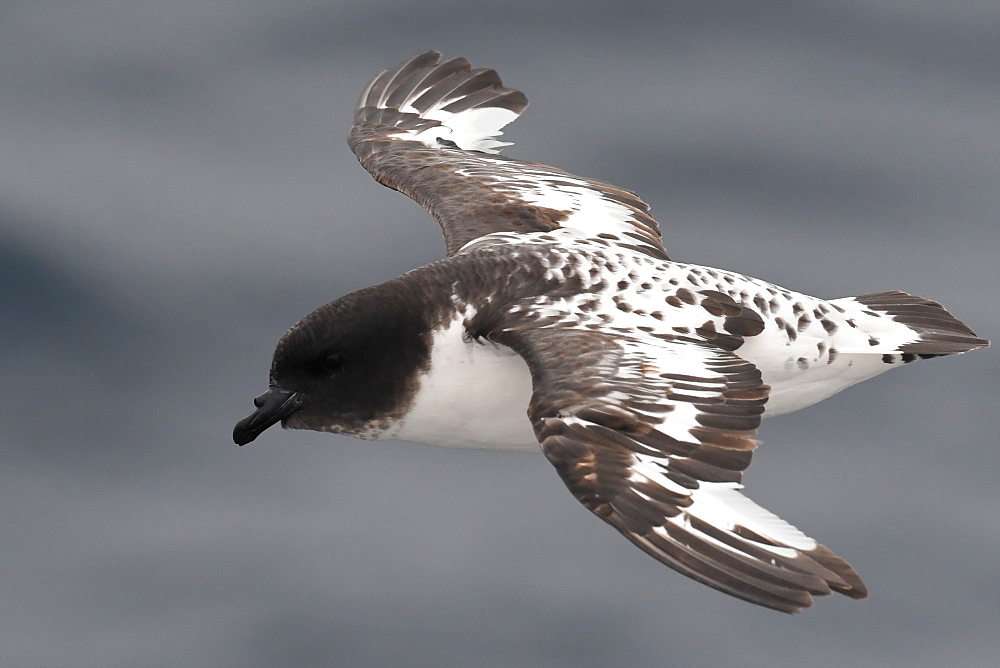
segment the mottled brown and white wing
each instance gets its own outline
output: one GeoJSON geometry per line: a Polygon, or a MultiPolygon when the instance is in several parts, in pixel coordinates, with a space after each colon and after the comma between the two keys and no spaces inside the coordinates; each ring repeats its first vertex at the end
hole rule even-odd
{"type": "Polygon", "coordinates": [[[850,566],[820,544],[742,495],[739,481],[757,443],[753,440],[770,391],[755,366],[724,349],[690,341],[660,341],[565,329],[513,328],[495,332],[490,338],[514,349],[527,361],[535,387],[528,413],[545,455],[580,502],[648,554],[677,571],[731,595],[784,612],[795,612],[812,605],[812,597],[836,591],[854,598],[865,598],[865,586],[850,566]]]}
{"type": "Polygon", "coordinates": [[[522,92],[504,87],[495,70],[474,68],[463,58],[441,59],[439,52],[427,51],[382,73],[368,87],[359,100],[348,144],[376,180],[411,197],[432,213],[442,227],[448,255],[453,255],[471,242],[488,234],[562,231],[631,249],[662,259],[667,259],[656,221],[649,215],[649,206],[632,192],[599,181],[580,177],[546,165],[514,160],[496,153],[504,144],[494,138],[527,107],[528,101],[522,92]]]}

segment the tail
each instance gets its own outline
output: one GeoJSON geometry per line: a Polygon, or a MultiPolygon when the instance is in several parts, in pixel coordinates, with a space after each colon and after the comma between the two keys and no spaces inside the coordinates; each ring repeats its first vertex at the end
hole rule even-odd
{"type": "MultiPolygon", "coordinates": [[[[459,57],[441,61],[441,54],[435,51],[426,51],[378,76],[361,95],[356,109],[355,128],[379,128],[383,136],[418,141],[432,148],[453,145],[461,149],[497,153],[499,148],[510,144],[494,140],[502,128],[518,117],[529,103],[522,92],[504,87],[498,74],[493,69],[479,68],[473,69],[467,60],[459,57]]],[[[354,150],[366,138],[352,133],[350,141],[354,150]]]]}
{"type": "Polygon", "coordinates": [[[970,328],[956,318],[937,302],[898,291],[890,291],[835,301],[841,303],[855,301],[863,307],[862,313],[879,317],[890,316],[893,322],[906,326],[911,332],[910,340],[900,343],[894,351],[900,355],[903,362],[908,362],[918,358],[924,359],[938,356],[962,353],[989,345],[989,341],[978,337],[970,328]]]}

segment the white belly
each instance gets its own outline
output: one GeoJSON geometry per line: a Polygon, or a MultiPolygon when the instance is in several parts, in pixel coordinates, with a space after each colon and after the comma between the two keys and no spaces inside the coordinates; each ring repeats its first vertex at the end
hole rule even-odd
{"type": "Polygon", "coordinates": [[[524,359],[508,348],[493,343],[464,340],[462,321],[456,320],[446,329],[435,332],[431,353],[432,363],[428,374],[422,377],[419,388],[409,412],[396,428],[384,434],[381,438],[395,438],[441,446],[466,448],[541,451],[526,414],[533,387],[529,371],[524,359]]]}
{"type": "MultiPolygon", "coordinates": [[[[449,327],[434,332],[429,373],[421,377],[419,388],[409,412],[399,423],[382,434],[379,438],[394,438],[448,447],[533,451],[540,449],[526,414],[533,387],[525,360],[508,348],[492,343],[466,340],[461,319],[456,319],[449,327]]],[[[817,351],[816,345],[821,339],[804,331],[793,343],[778,335],[753,337],[735,353],[756,365],[772,389],[763,418],[795,411],[820,401],[854,384],[892,368],[881,361],[882,348],[874,348],[859,355],[839,339],[854,333],[846,330],[840,337],[828,341],[848,349],[831,362],[817,351]],[[796,362],[802,359],[808,368],[800,368],[796,362]]],[[[767,329],[775,330],[776,325],[768,320],[767,329]]]]}

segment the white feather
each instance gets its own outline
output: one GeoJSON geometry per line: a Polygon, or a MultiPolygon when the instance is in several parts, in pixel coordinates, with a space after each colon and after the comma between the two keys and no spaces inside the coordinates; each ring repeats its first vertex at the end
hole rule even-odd
{"type": "Polygon", "coordinates": [[[432,365],[426,374],[420,377],[420,385],[409,411],[400,423],[383,434],[380,438],[394,438],[447,447],[482,449],[517,450],[539,452],[540,448],[527,415],[527,408],[532,389],[530,373],[524,359],[508,348],[495,344],[470,340],[465,335],[464,318],[458,318],[444,328],[435,331],[432,338],[432,365]]]}
{"type": "Polygon", "coordinates": [[[712,483],[702,482],[700,487],[691,493],[693,504],[685,509],[685,513],[698,518],[720,529],[730,532],[738,524],[777,543],[785,544],[800,550],[808,551],[817,548],[817,542],[777,516],[758,505],[738,491],[742,487],[735,483],[712,483]]]}

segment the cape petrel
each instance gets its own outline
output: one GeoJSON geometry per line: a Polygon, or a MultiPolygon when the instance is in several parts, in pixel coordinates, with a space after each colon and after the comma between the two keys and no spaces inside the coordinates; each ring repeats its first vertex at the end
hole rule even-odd
{"type": "Polygon", "coordinates": [[[267,392],[255,399],[256,410],[234,428],[234,442],[246,445],[279,420],[284,427],[348,434],[368,439],[401,439],[445,446],[542,451],[576,499],[646,553],[671,568],[730,595],[780,611],[795,612],[811,605],[813,596],[836,592],[863,599],[867,589],[848,562],[741,494],[741,473],[750,463],[760,418],[807,407],[853,384],[917,359],[961,353],[988,345],[935,301],[895,291],[825,301],[729,271],[671,261],[647,204],[631,191],[540,164],[500,156],[500,131],[528,106],[523,92],[504,87],[497,73],[429,50],[380,74],[361,95],[348,141],[353,153],[379,182],[416,200],[438,219],[449,257],[337,299],[303,318],[280,339],[274,353],[267,392]]]}

